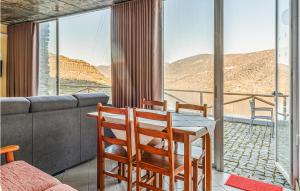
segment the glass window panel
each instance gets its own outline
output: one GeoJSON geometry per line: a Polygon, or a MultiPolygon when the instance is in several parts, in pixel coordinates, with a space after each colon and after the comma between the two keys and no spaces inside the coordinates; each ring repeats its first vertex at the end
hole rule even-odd
{"type": "Polygon", "coordinates": [[[278,91],[279,95],[277,99],[277,145],[277,161],[280,166],[287,176],[290,176],[291,170],[291,138],[290,109],[289,105],[290,101],[290,54],[290,0],[278,0],[278,10],[277,14],[278,18],[278,30],[277,28],[278,34],[277,40],[278,46],[278,52],[277,56],[278,66],[278,75],[277,79],[278,91]]]}
{"type": "MultiPolygon", "coordinates": [[[[211,116],[214,114],[213,110],[214,96],[213,92],[214,88],[214,64],[213,66],[214,36],[214,5],[212,0],[166,0],[164,3],[164,97],[168,102],[168,109],[175,109],[175,102],[187,103],[200,105],[207,104],[209,108],[207,113],[211,116]]],[[[201,146],[201,142],[198,141],[194,144],[201,146]]],[[[211,137],[212,141],[212,148],[213,146],[213,137],[211,137]]]]}
{"type": "Polygon", "coordinates": [[[103,10],[95,11],[89,13],[66,17],[59,19],[59,50],[60,54],[59,59],[59,79],[60,85],[59,93],[63,95],[66,94],[73,94],[79,92],[102,92],[107,93],[111,98],[111,76],[110,29],[110,9],[105,9],[103,10]]]}
{"type": "Polygon", "coordinates": [[[213,105],[213,76],[213,48],[214,44],[213,37],[213,1],[209,0],[190,0],[186,1],[178,0],[168,0],[164,2],[164,77],[165,99],[167,99],[169,108],[175,108],[175,101],[185,102],[193,104],[202,104],[206,103],[210,106],[209,113],[211,115],[213,114],[213,110],[211,106],[213,105]]]}
{"type": "Polygon", "coordinates": [[[45,22],[39,24],[39,85],[38,94],[41,95],[56,95],[57,93],[57,87],[56,78],[57,74],[56,53],[56,45],[57,47],[56,40],[56,20],[53,21],[45,22]]]}

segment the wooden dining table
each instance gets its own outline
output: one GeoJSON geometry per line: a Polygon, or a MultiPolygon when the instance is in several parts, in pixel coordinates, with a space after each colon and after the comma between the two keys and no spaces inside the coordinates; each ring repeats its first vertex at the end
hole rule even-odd
{"type": "MultiPolygon", "coordinates": [[[[213,134],[215,126],[215,122],[213,119],[209,118],[202,117],[199,113],[189,113],[191,112],[179,113],[171,112],[172,116],[172,120],[173,138],[175,142],[183,143],[184,165],[184,191],[191,191],[192,189],[192,151],[192,143],[196,140],[202,137],[205,142],[205,157],[203,167],[205,170],[204,186],[206,191],[212,191],[212,171],[211,148],[211,143],[210,138],[213,134]]],[[[122,116],[114,115],[103,115],[107,121],[117,121],[122,122],[123,119],[122,116]]],[[[92,112],[87,114],[87,117],[96,118],[97,120],[98,112],[92,112]]],[[[116,137],[122,139],[125,135],[115,130],[113,132],[116,137]]],[[[144,144],[146,144],[152,140],[145,136],[142,140],[144,141],[144,144]]],[[[153,122],[151,121],[143,121],[142,123],[149,125],[150,129],[153,122]]],[[[133,128],[133,119],[131,111],[130,122],[131,120],[132,133],[134,133],[133,128]]],[[[157,113],[163,111],[159,111],[140,109],[149,112],[153,112],[157,113]]],[[[135,144],[136,143],[132,142],[133,148],[133,152],[135,149],[135,144]]],[[[157,124],[154,125],[157,127],[157,124]]],[[[134,135],[131,136],[134,137],[134,135]]]]}

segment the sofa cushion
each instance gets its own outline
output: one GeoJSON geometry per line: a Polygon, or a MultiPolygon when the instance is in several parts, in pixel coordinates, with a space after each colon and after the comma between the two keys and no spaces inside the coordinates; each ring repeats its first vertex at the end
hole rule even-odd
{"type": "Polygon", "coordinates": [[[110,97],[103,93],[78,93],[73,95],[78,101],[78,106],[80,107],[91,106],[95,106],[96,108],[97,103],[107,104],[109,98],[110,97]]]}
{"type": "Polygon", "coordinates": [[[29,97],[26,99],[30,100],[31,104],[30,111],[33,112],[49,111],[54,110],[59,110],[73,108],[77,107],[77,100],[72,96],[32,96],[34,97],[29,97]]]}
{"type": "Polygon", "coordinates": [[[4,165],[0,166],[0,175],[1,180],[0,184],[3,191],[9,190],[18,191],[42,191],[61,183],[57,179],[45,173],[23,161],[13,161],[15,162],[8,163],[4,165]]]}
{"type": "Polygon", "coordinates": [[[30,103],[26,98],[22,97],[9,97],[5,98],[0,98],[1,112],[2,115],[13,114],[20,114],[27,113],[29,112],[30,104],[30,103]]]}
{"type": "Polygon", "coordinates": [[[77,191],[75,189],[65,184],[59,184],[53,187],[49,188],[46,190],[44,191],[77,191]]]}

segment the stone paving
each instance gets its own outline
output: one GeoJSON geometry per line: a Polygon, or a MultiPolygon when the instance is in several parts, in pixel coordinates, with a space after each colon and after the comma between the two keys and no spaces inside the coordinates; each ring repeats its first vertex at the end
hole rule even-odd
{"type": "Polygon", "coordinates": [[[224,158],[225,172],[232,173],[262,181],[274,184],[281,185],[287,188],[290,188],[290,186],[275,166],[275,139],[271,137],[271,127],[264,126],[258,125],[253,125],[251,133],[249,133],[250,124],[239,123],[225,122],[224,131],[224,143],[225,147],[224,154],[224,158]]]}

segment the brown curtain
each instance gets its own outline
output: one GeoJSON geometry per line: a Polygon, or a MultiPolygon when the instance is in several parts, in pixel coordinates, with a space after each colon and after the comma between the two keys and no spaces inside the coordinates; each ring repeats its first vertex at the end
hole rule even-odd
{"type": "Polygon", "coordinates": [[[134,0],[125,3],[114,5],[112,8],[112,63],[112,101],[114,106],[119,107],[123,107],[127,106],[134,107],[139,107],[143,98],[154,100],[161,100],[163,87],[162,78],[162,36],[162,23],[161,0],[134,0]]]}
{"type": "Polygon", "coordinates": [[[8,26],[8,49],[7,72],[7,96],[11,97],[28,96],[36,95],[37,91],[38,80],[37,51],[37,24],[30,22],[20,24],[12,25],[8,26]]]}

